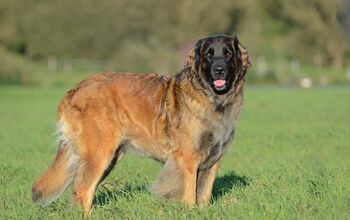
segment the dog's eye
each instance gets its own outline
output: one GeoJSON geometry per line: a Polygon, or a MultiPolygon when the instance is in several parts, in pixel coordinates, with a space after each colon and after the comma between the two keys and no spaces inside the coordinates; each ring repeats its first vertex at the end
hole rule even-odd
{"type": "Polygon", "coordinates": [[[205,56],[208,60],[212,59],[213,56],[212,53],[209,52],[205,54],[205,56]]]}
{"type": "Polygon", "coordinates": [[[228,59],[232,57],[232,52],[231,52],[227,50],[226,50],[224,54],[224,56],[228,59]]]}
{"type": "Polygon", "coordinates": [[[211,48],[210,48],[206,51],[205,56],[205,57],[207,60],[211,60],[213,58],[214,54],[214,50],[211,48]]]}

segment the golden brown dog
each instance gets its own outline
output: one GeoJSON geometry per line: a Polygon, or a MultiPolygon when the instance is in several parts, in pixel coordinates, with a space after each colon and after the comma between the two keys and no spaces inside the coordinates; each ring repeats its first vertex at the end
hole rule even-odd
{"type": "Polygon", "coordinates": [[[157,195],[181,200],[190,205],[197,204],[201,207],[209,202],[214,181],[221,159],[234,133],[236,120],[241,110],[243,85],[246,71],[250,66],[248,53],[235,36],[218,35],[199,40],[188,56],[187,62],[183,70],[171,77],[154,74],[126,74],[110,72],[93,76],[83,81],[65,95],[58,109],[58,121],[59,145],[56,157],[52,165],[34,184],[32,190],[33,201],[47,204],[53,201],[73,182],[75,199],[83,207],[85,218],[89,214],[95,190],[98,185],[108,174],[127,149],[132,148],[166,164],[151,189],[157,195]]]}

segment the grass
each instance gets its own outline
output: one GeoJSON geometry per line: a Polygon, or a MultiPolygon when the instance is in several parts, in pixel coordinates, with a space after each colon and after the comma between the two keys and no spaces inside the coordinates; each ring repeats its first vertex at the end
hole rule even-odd
{"type": "MultiPolygon", "coordinates": [[[[238,123],[235,141],[225,156],[216,181],[213,194],[213,202],[209,207],[202,209],[190,209],[179,203],[171,202],[156,198],[147,191],[147,186],[153,181],[162,167],[149,159],[130,154],[120,162],[103,184],[98,187],[95,197],[91,219],[270,219],[350,219],[350,87],[331,87],[302,90],[297,88],[265,87],[257,87],[247,86],[245,97],[245,107],[238,123]]],[[[2,86],[0,92],[0,219],[80,219],[81,212],[71,199],[71,189],[56,202],[45,208],[39,207],[31,203],[31,186],[33,182],[50,163],[55,155],[56,149],[54,133],[57,106],[66,89],[53,88],[12,87],[2,86]]]]}

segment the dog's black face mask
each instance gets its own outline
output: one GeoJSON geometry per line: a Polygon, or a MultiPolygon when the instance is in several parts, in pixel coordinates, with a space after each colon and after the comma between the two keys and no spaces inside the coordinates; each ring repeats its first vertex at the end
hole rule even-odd
{"type": "Polygon", "coordinates": [[[200,74],[202,79],[204,78],[207,84],[211,85],[210,86],[216,94],[221,95],[226,94],[233,87],[233,83],[235,79],[240,72],[242,65],[242,61],[241,52],[238,46],[239,43],[237,38],[235,37],[221,35],[219,36],[215,36],[203,39],[198,41],[196,45],[195,52],[195,63],[196,69],[198,74],[200,74]]]}

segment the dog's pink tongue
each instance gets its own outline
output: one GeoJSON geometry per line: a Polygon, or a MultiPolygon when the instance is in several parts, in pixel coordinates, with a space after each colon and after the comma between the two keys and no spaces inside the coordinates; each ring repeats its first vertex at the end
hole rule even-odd
{"type": "Polygon", "coordinates": [[[216,81],[215,79],[214,84],[216,87],[221,87],[225,85],[226,81],[221,79],[217,80],[216,81]]]}

